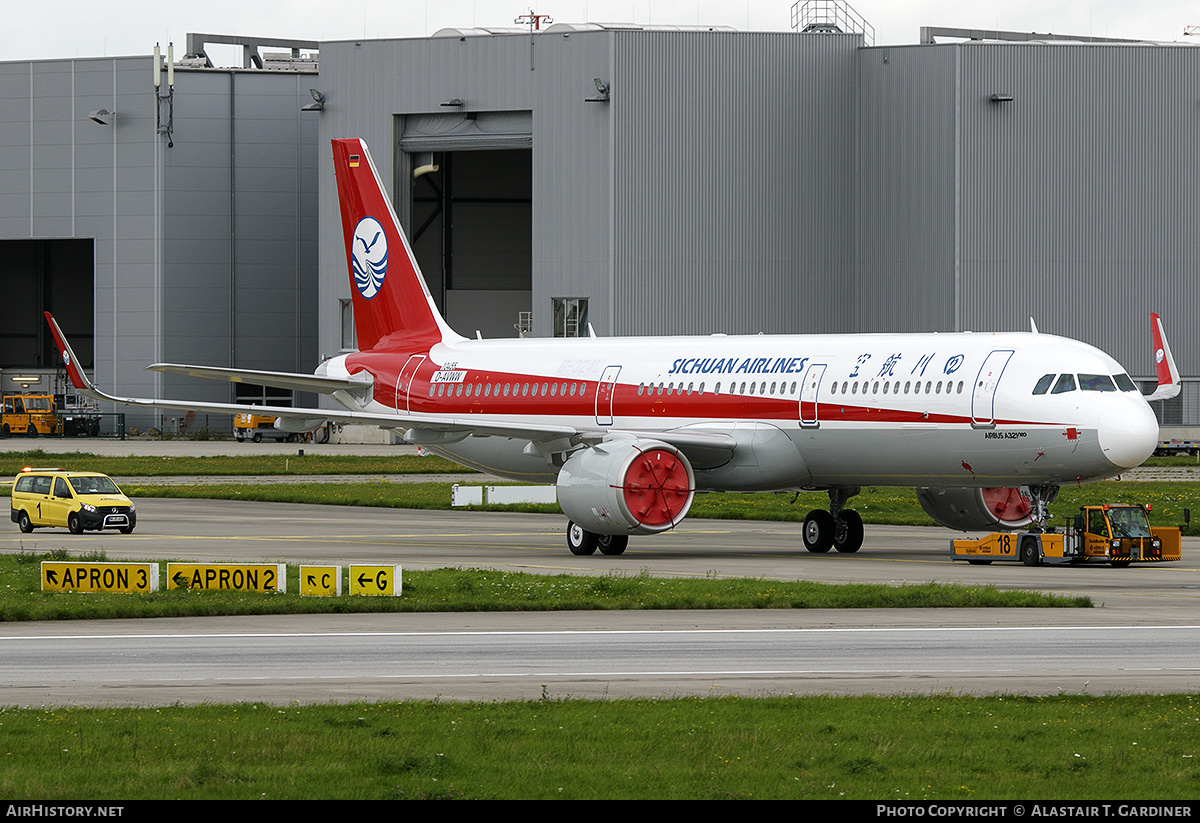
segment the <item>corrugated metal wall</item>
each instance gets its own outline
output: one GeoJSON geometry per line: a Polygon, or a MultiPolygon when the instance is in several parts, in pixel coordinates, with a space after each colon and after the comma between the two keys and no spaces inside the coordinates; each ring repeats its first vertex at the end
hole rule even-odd
{"type": "Polygon", "coordinates": [[[9,239],[60,238],[94,238],[94,297],[95,373],[105,387],[141,394],[154,390],[154,381],[135,363],[150,363],[160,354],[155,331],[157,320],[159,182],[156,162],[153,99],[150,92],[150,60],[150,57],[0,63],[0,236],[9,239]],[[103,109],[118,112],[107,127],[88,120],[88,112],[103,109]]]}
{"type": "Polygon", "coordinates": [[[921,47],[882,47],[859,52],[858,127],[855,263],[856,299],[852,307],[851,329],[865,332],[954,331],[956,322],[954,279],[956,265],[955,54],[953,50],[921,47]]]}
{"type": "MultiPolygon", "coordinates": [[[[600,334],[835,331],[851,296],[854,138],[854,53],[862,37],[714,32],[578,31],[539,34],[322,44],[322,79],[329,101],[321,118],[321,213],[337,216],[328,139],[358,135],[367,140],[384,180],[393,180],[395,121],[412,114],[445,113],[442,101],[462,99],[464,111],[531,110],[533,126],[533,304],[535,334],[550,335],[552,297],[589,297],[589,318],[600,334]],[[594,103],[596,77],[611,85],[610,102],[594,103]]],[[[321,351],[332,354],[339,339],[338,301],[349,297],[339,226],[327,218],[322,227],[321,351]]],[[[404,220],[408,192],[398,191],[396,207],[404,220]]]]}
{"type": "Polygon", "coordinates": [[[963,324],[970,328],[1020,327],[1035,315],[1041,329],[1089,341],[1114,355],[1135,375],[1153,376],[1147,323],[1150,311],[1162,312],[1176,354],[1188,376],[1200,374],[1200,332],[1191,321],[1200,305],[1194,284],[1200,261],[1195,235],[1200,216],[1200,170],[1194,144],[1200,129],[1200,100],[1194,83],[1200,69],[1200,51],[1189,47],[1125,46],[986,45],[957,47],[961,62],[962,229],[961,238],[963,324]],[[1014,96],[1012,102],[992,103],[988,97],[999,90],[1014,96]]]}
{"type": "MultiPolygon", "coordinates": [[[[94,238],[95,260],[95,375],[100,386],[122,394],[228,400],[232,394],[228,385],[145,372],[146,364],[164,360],[307,372],[316,366],[316,123],[313,115],[302,113],[314,75],[211,71],[176,71],[174,148],[157,132],[150,57],[0,63],[0,238],[94,238]],[[88,112],[103,108],[117,113],[106,127],[89,121],[88,112]]],[[[143,427],[157,421],[148,412],[128,411],[130,423],[143,427]]]]}
{"type": "MultiPolygon", "coordinates": [[[[1192,285],[1200,254],[1192,239],[1200,216],[1200,172],[1192,148],[1200,123],[1194,79],[1200,66],[1200,51],[1186,47],[1109,45],[949,44],[865,49],[859,54],[861,127],[859,145],[857,268],[866,285],[874,280],[876,298],[858,302],[855,323],[859,330],[971,329],[976,331],[1026,329],[1034,316],[1040,330],[1082,339],[1112,353],[1136,377],[1152,377],[1148,328],[1150,311],[1162,313],[1180,367],[1193,378],[1200,362],[1200,332],[1192,324],[1200,299],[1192,285]],[[994,103],[997,93],[1013,100],[994,103]]],[[[1190,407],[1184,412],[1194,424],[1198,409],[1190,407]]]]}
{"type": "MultiPolygon", "coordinates": [[[[318,364],[315,323],[317,255],[316,232],[316,115],[300,110],[311,99],[307,89],[317,83],[315,75],[283,75],[243,71],[176,72],[174,147],[162,151],[164,200],[163,213],[164,275],[163,314],[171,332],[164,335],[162,357],[168,361],[303,372],[311,371],[318,364]]],[[[229,386],[167,375],[164,386],[171,395],[229,397],[229,386]]]]}
{"type": "Polygon", "coordinates": [[[803,36],[792,34],[625,32],[617,35],[612,111],[614,121],[614,284],[617,333],[789,333],[841,331],[853,294],[854,54],[862,39],[855,35],[803,36]]]}

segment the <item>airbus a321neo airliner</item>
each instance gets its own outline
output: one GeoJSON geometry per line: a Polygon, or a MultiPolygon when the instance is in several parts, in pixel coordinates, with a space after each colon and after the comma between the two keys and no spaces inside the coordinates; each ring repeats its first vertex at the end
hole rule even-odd
{"type": "Polygon", "coordinates": [[[333,149],[359,351],[327,359],[312,376],[155,363],[150,369],[331,395],[344,409],[305,409],[117,397],[92,387],[52,317],[46,315],[74,386],[94,399],[147,407],[274,415],[286,431],[311,431],[324,422],[371,424],[403,432],[404,439],[464,465],[507,478],[556,485],[559,504],[569,520],[567,544],[574,554],[622,554],[630,537],[672,530],[686,515],[697,491],[828,490],[830,507],[808,513],[801,531],[810,552],[855,552],[863,543],[863,520],[847,503],[866,485],[915,487],[924,510],[938,523],[964,530],[1043,524],[1060,485],[1112,476],[1141,463],[1156,447],[1159,425],[1147,401],[1177,395],[1181,384],[1157,315],[1151,315],[1159,389],[1144,397],[1116,359],[1082,342],[1032,331],[1023,333],[840,334],[483,340],[465,338],[452,331],[437,310],[363,141],[338,138],[333,149]]]}

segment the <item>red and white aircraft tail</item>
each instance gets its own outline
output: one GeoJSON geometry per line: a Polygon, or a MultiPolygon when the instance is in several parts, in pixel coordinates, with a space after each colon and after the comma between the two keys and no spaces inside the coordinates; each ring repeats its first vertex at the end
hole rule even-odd
{"type": "Polygon", "coordinates": [[[437,310],[408,243],[365,145],[358,139],[337,139],[332,141],[334,165],[337,183],[359,350],[402,348],[407,350],[428,349],[438,343],[462,339],[448,327],[437,310]]]}
{"type": "MultiPolygon", "coordinates": [[[[465,465],[515,479],[554,484],[568,523],[568,545],[575,554],[621,554],[630,534],[653,534],[678,526],[697,491],[825,490],[830,506],[808,513],[801,534],[809,552],[856,552],[863,542],[862,519],[846,504],[864,485],[914,486],[922,506],[938,523],[967,530],[1022,526],[1031,519],[1043,521],[1060,485],[1115,475],[1144,461],[1158,443],[1158,426],[1153,412],[1123,367],[1105,353],[1074,340],[1036,333],[955,334],[785,335],[473,340],[454,333],[438,312],[365,145],[355,138],[332,141],[359,350],[329,359],[312,376],[158,363],[149,369],[327,394],[342,408],[305,409],[117,397],[89,384],[52,317],[47,316],[75,386],[94,398],[132,405],[213,412],[271,414],[286,431],[309,431],[325,420],[383,426],[465,465]]],[[[1157,316],[1152,319],[1160,399],[1179,393],[1179,374],[1157,316]]]]}
{"type": "Polygon", "coordinates": [[[1169,399],[1178,395],[1181,390],[1181,376],[1172,354],[1164,332],[1161,319],[1157,313],[1151,313],[1151,325],[1156,373],[1158,384],[1156,390],[1146,398],[1148,402],[1169,399]]]}

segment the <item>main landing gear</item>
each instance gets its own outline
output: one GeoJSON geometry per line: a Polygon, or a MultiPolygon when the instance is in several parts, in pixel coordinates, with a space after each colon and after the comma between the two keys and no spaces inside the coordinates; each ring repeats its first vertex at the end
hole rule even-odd
{"type": "Polygon", "coordinates": [[[846,501],[860,491],[860,487],[840,487],[829,490],[830,510],[813,510],[805,518],[802,530],[802,537],[806,549],[813,553],[826,553],[833,547],[840,553],[856,553],[862,545],[864,537],[863,521],[856,511],[844,508],[846,501]]]}
{"type": "Polygon", "coordinates": [[[623,554],[628,544],[628,535],[615,535],[599,534],[587,531],[572,521],[568,521],[567,540],[568,547],[573,555],[582,556],[592,555],[598,548],[602,555],[614,556],[623,554]]]}

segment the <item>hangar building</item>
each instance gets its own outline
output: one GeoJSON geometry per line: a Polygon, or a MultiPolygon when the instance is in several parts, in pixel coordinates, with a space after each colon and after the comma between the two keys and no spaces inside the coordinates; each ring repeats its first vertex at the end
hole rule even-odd
{"type": "Polygon", "coordinates": [[[97,382],[120,393],[232,400],[247,388],[142,372],[154,360],[303,372],[355,344],[329,139],[357,135],[367,140],[435,296],[452,326],[465,335],[597,335],[971,330],[979,333],[1029,328],[1083,339],[1115,355],[1137,379],[1153,379],[1147,315],[1160,311],[1185,378],[1184,393],[1161,411],[1166,424],[1200,425],[1200,332],[1188,322],[1198,307],[1190,276],[1199,261],[1189,230],[1200,220],[1200,175],[1189,151],[1200,113],[1195,85],[1200,51],[1188,46],[926,29],[918,45],[873,46],[861,32],[771,32],[567,24],[536,32],[444,30],[428,38],[321,42],[319,74],[309,65],[235,69],[177,66],[172,136],[159,131],[168,108],[153,91],[149,57],[0,63],[0,270],[6,289],[0,378],[54,361],[39,320],[43,306],[65,319],[68,336],[90,343],[97,382]],[[106,126],[87,119],[101,108],[118,113],[106,126]]]}
{"type": "MultiPolygon", "coordinates": [[[[1200,167],[1190,155],[1200,116],[1195,83],[1200,51],[1190,46],[1051,38],[1007,40],[1008,33],[925,29],[920,45],[868,47],[862,34],[662,30],[592,25],[556,25],[536,34],[451,29],[417,40],[324,42],[320,82],[328,101],[320,116],[321,350],[345,336],[340,308],[349,298],[328,139],[365,137],[417,245],[424,272],[451,325],[463,334],[510,335],[529,311],[534,335],[586,333],[566,321],[581,311],[600,335],[968,330],[980,332],[1037,329],[1085,340],[1114,354],[1137,379],[1153,378],[1147,315],[1160,311],[1182,370],[1195,378],[1200,334],[1190,322],[1199,300],[1190,285],[1200,257],[1189,228],[1200,221],[1200,167]]],[[[1164,412],[1166,423],[1200,423],[1200,385],[1192,379],[1164,412]]]]}
{"type": "MultiPolygon", "coordinates": [[[[316,364],[317,224],[317,124],[311,112],[302,112],[316,73],[316,61],[300,57],[300,48],[316,49],[317,43],[194,36],[188,54],[168,71],[150,55],[0,63],[0,386],[4,393],[54,391],[57,354],[41,312],[53,312],[83,363],[100,387],[125,396],[191,397],[218,401],[265,396],[261,387],[225,385],[145,371],[152,362],[202,363],[221,366],[311,371],[316,364]],[[216,69],[205,58],[204,43],[242,44],[248,56],[245,68],[216,69]],[[286,48],[269,64],[257,55],[263,47],[286,48]]],[[[121,409],[136,427],[187,424],[143,411],[121,409]]],[[[228,417],[211,426],[229,431],[228,417]]]]}

